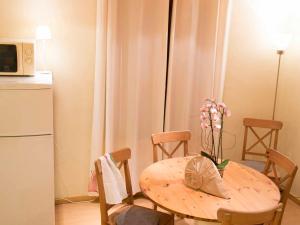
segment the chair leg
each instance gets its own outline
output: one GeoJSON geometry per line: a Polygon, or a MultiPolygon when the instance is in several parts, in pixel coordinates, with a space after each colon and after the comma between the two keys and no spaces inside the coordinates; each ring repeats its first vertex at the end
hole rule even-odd
{"type": "Polygon", "coordinates": [[[172,225],[176,225],[175,224],[174,218],[170,224],[172,225]]]}

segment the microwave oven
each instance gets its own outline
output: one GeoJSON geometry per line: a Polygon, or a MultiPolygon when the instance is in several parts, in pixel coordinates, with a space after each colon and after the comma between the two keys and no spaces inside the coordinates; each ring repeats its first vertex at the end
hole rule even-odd
{"type": "Polygon", "coordinates": [[[5,76],[33,76],[35,71],[34,60],[34,43],[32,42],[17,42],[19,41],[13,42],[8,42],[0,41],[0,75],[5,76]]]}

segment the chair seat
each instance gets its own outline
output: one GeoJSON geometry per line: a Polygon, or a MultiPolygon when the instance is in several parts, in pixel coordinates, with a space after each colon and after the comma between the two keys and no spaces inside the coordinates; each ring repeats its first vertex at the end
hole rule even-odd
{"type": "MultiPolygon", "coordinates": [[[[264,172],[265,166],[265,162],[261,161],[249,160],[244,160],[239,162],[244,165],[254,169],[262,173],[264,172]]],[[[275,181],[275,178],[274,171],[271,171],[271,172],[266,175],[272,180],[275,181]]],[[[280,174],[278,174],[277,177],[280,178],[280,174]]]]}
{"type": "Polygon", "coordinates": [[[110,225],[116,225],[118,220],[119,221],[119,225],[174,225],[174,216],[169,214],[147,208],[141,206],[133,205],[124,205],[124,204],[120,206],[109,215],[109,221],[110,225]]]}
{"type": "Polygon", "coordinates": [[[239,162],[244,165],[254,169],[260,172],[263,172],[265,167],[265,164],[267,164],[263,161],[247,160],[243,160],[239,162]]]}

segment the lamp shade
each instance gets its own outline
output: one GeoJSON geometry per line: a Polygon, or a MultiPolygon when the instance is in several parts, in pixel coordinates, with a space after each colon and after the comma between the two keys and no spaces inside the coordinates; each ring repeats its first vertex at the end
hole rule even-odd
{"type": "Polygon", "coordinates": [[[280,33],[275,36],[275,40],[274,45],[275,43],[275,49],[278,51],[285,51],[287,48],[291,40],[292,36],[291,34],[285,33],[280,33]]]}
{"type": "Polygon", "coordinates": [[[52,38],[51,32],[49,27],[48,26],[44,26],[44,25],[42,26],[38,26],[36,29],[36,39],[39,40],[47,40],[52,38]]]}

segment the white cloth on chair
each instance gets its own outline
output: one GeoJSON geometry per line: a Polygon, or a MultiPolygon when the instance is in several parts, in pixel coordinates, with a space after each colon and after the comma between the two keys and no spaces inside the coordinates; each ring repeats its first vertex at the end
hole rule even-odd
{"type": "Polygon", "coordinates": [[[107,153],[99,158],[101,162],[102,171],[104,187],[106,198],[106,202],[109,204],[118,204],[122,202],[122,200],[128,196],[127,194],[125,182],[123,177],[120,172],[120,171],[112,160],[110,154],[107,153]]]}

